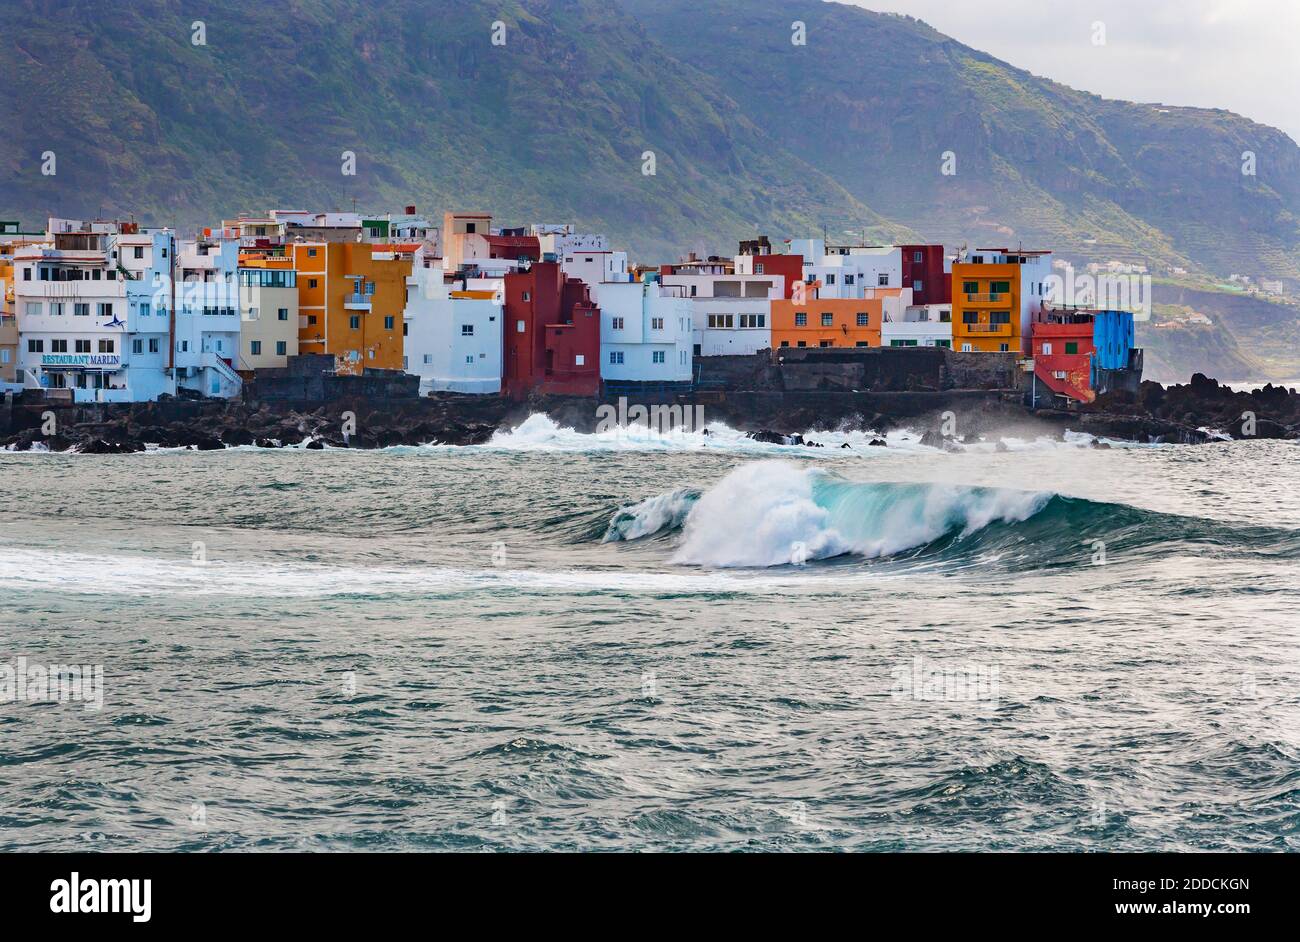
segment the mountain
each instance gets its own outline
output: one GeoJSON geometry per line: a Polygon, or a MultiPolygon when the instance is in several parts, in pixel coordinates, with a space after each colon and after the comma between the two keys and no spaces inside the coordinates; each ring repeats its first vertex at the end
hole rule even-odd
{"type": "Polygon", "coordinates": [[[100,0],[8,0],[0,10],[0,81],[8,92],[9,120],[0,141],[0,214],[34,226],[46,215],[135,215],[143,222],[195,226],[270,206],[330,209],[487,209],[504,222],[569,221],[609,235],[644,260],[667,260],[686,250],[733,251],[736,239],[755,234],[938,240],[950,244],[1038,244],[1081,259],[1135,258],[1203,273],[1300,277],[1300,148],[1282,133],[1226,112],[1109,101],[1038,78],[944,36],[917,20],[819,0],[284,0],[280,2],[136,0],[106,9],[100,0]],[[1240,154],[1254,151],[1258,175],[1242,176],[1240,154]],[[794,20],[806,23],[807,45],[791,44],[794,20]],[[356,176],[341,173],[344,151],[356,154],[356,176]],[[946,151],[955,154],[956,175],[939,172],[946,151]],[[45,152],[56,155],[56,174],[40,173],[45,152]],[[654,154],[655,175],[642,174],[645,152],[654,154]],[[504,45],[492,44],[497,20],[504,24],[504,45]]]}
{"type": "Polygon", "coordinates": [[[1086,259],[1144,259],[1161,266],[1294,277],[1300,276],[1300,147],[1285,134],[1225,111],[1111,101],[1034,76],[945,36],[918,20],[820,0],[624,0],[650,33],[675,54],[707,71],[746,115],[791,153],[824,171],[877,211],[950,245],[1032,243],[1086,259]],[[792,43],[792,22],[804,22],[806,45],[792,43]],[[941,174],[943,153],[955,154],[956,175],[941,174]],[[1241,173],[1245,151],[1255,153],[1255,176],[1241,173]]]}
{"type": "Polygon", "coordinates": [[[755,231],[807,232],[829,217],[882,238],[905,237],[908,231],[879,217],[820,170],[781,151],[707,76],[673,58],[627,14],[598,0],[458,0],[436,4],[411,0],[292,0],[269,5],[227,0],[179,5],[167,0],[132,0],[106,16],[100,0],[9,2],[0,13],[0,80],[10,89],[11,123],[0,141],[0,209],[13,218],[136,213],[143,221],[211,225],[223,215],[272,207],[394,209],[414,202],[421,210],[486,209],[508,222],[577,220],[590,230],[607,232],[641,252],[675,255],[705,238],[713,248],[755,231]],[[54,151],[57,174],[41,176],[41,154],[54,151]],[[342,174],[344,151],[356,154],[356,176],[342,174]],[[493,45],[493,22],[504,22],[504,45],[493,45]],[[654,152],[655,175],[642,173],[646,151],[654,152]],[[192,43],[201,22],[206,44],[192,43]]]}

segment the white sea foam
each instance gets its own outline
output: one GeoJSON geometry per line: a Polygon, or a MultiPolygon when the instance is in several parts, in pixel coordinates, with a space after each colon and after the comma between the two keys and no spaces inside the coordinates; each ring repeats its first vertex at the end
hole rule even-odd
{"type": "Polygon", "coordinates": [[[1041,509],[1053,495],[1048,493],[934,484],[853,483],[836,479],[822,471],[777,461],[759,461],[738,467],[700,497],[685,521],[681,542],[672,560],[680,564],[728,567],[771,567],[851,553],[868,557],[885,556],[922,546],[952,532],[962,538],[997,521],[1023,521],[1041,509]]]}

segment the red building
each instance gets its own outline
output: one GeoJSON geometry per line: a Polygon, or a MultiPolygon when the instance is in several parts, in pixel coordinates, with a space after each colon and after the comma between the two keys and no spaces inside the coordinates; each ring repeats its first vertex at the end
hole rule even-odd
{"type": "Polygon", "coordinates": [[[902,287],[913,289],[913,304],[951,304],[951,276],[945,270],[944,246],[935,244],[899,245],[901,257],[902,287]]]}
{"type": "Polygon", "coordinates": [[[566,277],[557,262],[546,261],[533,264],[527,271],[507,274],[505,278],[503,391],[512,398],[523,399],[533,390],[548,394],[595,396],[600,392],[600,309],[591,301],[588,286],[579,279],[566,277]]]}
{"type": "Polygon", "coordinates": [[[742,241],[739,246],[739,254],[737,258],[737,273],[780,276],[784,278],[784,299],[789,300],[793,297],[794,285],[803,280],[803,256],[796,254],[772,254],[770,243],[765,235],[758,239],[742,241]]]}
{"type": "Polygon", "coordinates": [[[1045,387],[1053,393],[1081,402],[1091,402],[1096,397],[1091,382],[1091,360],[1094,349],[1094,326],[1092,316],[1085,313],[1053,312],[1032,323],[1032,344],[1035,380],[1040,386],[1039,398],[1042,397],[1041,387],[1045,387]]]}

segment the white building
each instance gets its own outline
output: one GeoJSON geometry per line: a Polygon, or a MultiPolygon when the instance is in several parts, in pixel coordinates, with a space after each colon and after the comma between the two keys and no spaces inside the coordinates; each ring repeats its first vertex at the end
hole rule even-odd
{"type": "Polygon", "coordinates": [[[826,246],[821,239],[792,240],[790,252],[803,255],[805,280],[819,282],[818,297],[825,299],[859,299],[870,296],[864,292],[877,288],[902,288],[902,262],[901,249],[897,246],[826,246]]]}
{"type": "Polygon", "coordinates": [[[692,310],[693,353],[696,357],[735,354],[752,354],[771,347],[771,301],[784,298],[784,277],[777,275],[735,275],[728,264],[705,270],[699,265],[688,273],[665,274],[660,277],[665,287],[680,287],[692,310]]]}
{"type": "Polygon", "coordinates": [[[692,381],[692,308],[681,287],[664,287],[652,273],[641,282],[616,281],[591,284],[589,293],[601,312],[601,375],[603,380],[648,383],[688,383],[692,381]]]}
{"type": "Polygon", "coordinates": [[[610,250],[608,238],[602,234],[575,234],[570,226],[534,224],[530,230],[538,239],[542,255],[553,254],[567,276],[580,279],[589,285],[605,282],[626,282],[630,280],[627,252],[610,250]]]}
{"type": "Polygon", "coordinates": [[[886,304],[882,326],[882,346],[906,347],[910,346],[943,347],[952,348],[951,304],[906,305],[900,313],[893,306],[886,304]]]}
{"type": "Polygon", "coordinates": [[[442,267],[416,267],[406,280],[407,292],[404,314],[404,370],[420,377],[420,394],[442,390],[480,394],[498,393],[501,389],[503,333],[502,283],[500,279],[463,277],[448,284],[442,267]]]}
{"type": "Polygon", "coordinates": [[[140,231],[136,225],[51,218],[46,242],[16,250],[14,294],[19,331],[19,377],[26,386],[72,389],[76,401],[146,401],[175,390],[167,362],[170,315],[166,292],[176,243],[169,230],[140,231]]]}
{"type": "Polygon", "coordinates": [[[235,365],[240,352],[241,321],[238,270],[238,240],[229,238],[180,241],[177,266],[175,348],[175,379],[179,387],[196,390],[206,396],[228,398],[239,394],[243,384],[235,365]]]}

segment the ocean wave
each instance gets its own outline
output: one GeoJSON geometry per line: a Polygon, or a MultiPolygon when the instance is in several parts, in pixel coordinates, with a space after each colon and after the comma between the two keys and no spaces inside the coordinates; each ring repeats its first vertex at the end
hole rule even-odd
{"type": "Polygon", "coordinates": [[[760,568],[795,565],[847,556],[869,559],[892,558],[962,566],[995,563],[1016,568],[1048,568],[1138,551],[1173,552],[1189,542],[1216,552],[1238,550],[1285,557],[1300,556],[1300,534],[1287,529],[1240,527],[1048,492],[934,483],[851,482],[829,471],[781,461],[756,461],[738,467],[702,494],[684,487],[619,509],[610,519],[603,539],[607,542],[658,537],[681,531],[671,562],[691,566],[760,568]]]}

